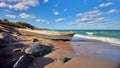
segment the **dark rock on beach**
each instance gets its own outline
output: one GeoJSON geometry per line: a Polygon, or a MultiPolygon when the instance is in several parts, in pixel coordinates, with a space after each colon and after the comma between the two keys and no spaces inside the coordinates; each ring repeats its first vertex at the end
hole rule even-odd
{"type": "Polygon", "coordinates": [[[18,43],[14,45],[15,47],[20,48],[26,46],[22,43],[18,43]]]}
{"type": "Polygon", "coordinates": [[[13,68],[28,68],[28,67],[31,63],[33,61],[33,57],[29,55],[25,54],[26,55],[22,55],[17,61],[14,65],[13,68]]]}
{"type": "Polygon", "coordinates": [[[28,46],[26,46],[22,48],[18,48],[13,50],[14,52],[17,51],[21,51],[27,53],[25,54],[29,54],[35,56],[42,56],[52,51],[52,47],[50,46],[45,45],[41,44],[36,44],[34,45],[26,47],[28,46]]]}
{"type": "Polygon", "coordinates": [[[10,54],[1,49],[0,52],[0,68],[7,68],[3,66],[3,65],[9,61],[11,59],[12,55],[13,54],[10,54]]]}
{"type": "Polygon", "coordinates": [[[13,65],[16,63],[17,59],[13,59],[15,60],[12,60],[3,65],[3,68],[13,68],[13,65]]]}
{"type": "Polygon", "coordinates": [[[18,40],[13,36],[11,34],[5,33],[1,33],[0,36],[0,38],[8,42],[14,42],[18,40]]]}
{"type": "Polygon", "coordinates": [[[31,41],[32,42],[36,42],[40,40],[33,38],[31,41]]]}
{"type": "Polygon", "coordinates": [[[40,44],[35,44],[37,45],[33,45],[25,49],[25,53],[30,54],[36,56],[42,56],[50,52],[51,52],[52,48],[49,46],[44,45],[40,44]]]}
{"type": "Polygon", "coordinates": [[[8,43],[6,40],[2,39],[0,39],[0,48],[3,48],[8,46],[5,44],[9,44],[8,43]]]}

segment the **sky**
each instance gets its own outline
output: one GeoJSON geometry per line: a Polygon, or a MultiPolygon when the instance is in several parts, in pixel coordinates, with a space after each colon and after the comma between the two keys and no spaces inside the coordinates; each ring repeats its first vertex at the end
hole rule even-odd
{"type": "Polygon", "coordinates": [[[57,29],[120,29],[120,0],[0,0],[0,19],[6,18],[10,21],[15,22],[19,21],[26,22],[30,24],[40,28],[57,29]]]}

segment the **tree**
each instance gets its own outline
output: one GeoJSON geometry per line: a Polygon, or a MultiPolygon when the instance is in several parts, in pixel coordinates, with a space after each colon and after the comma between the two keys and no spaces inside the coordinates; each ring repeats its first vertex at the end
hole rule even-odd
{"type": "Polygon", "coordinates": [[[2,21],[2,23],[9,23],[9,22],[5,17],[2,21]]]}
{"type": "Polygon", "coordinates": [[[26,28],[27,27],[33,29],[38,29],[30,24],[23,22],[19,22],[13,23],[15,22],[11,22],[7,19],[5,18],[3,19],[2,19],[0,23],[6,25],[14,27],[22,28],[26,28]]]}
{"type": "Polygon", "coordinates": [[[35,27],[27,23],[23,22],[16,22],[15,24],[18,26],[26,28],[26,27],[30,28],[34,28],[35,27]]]}

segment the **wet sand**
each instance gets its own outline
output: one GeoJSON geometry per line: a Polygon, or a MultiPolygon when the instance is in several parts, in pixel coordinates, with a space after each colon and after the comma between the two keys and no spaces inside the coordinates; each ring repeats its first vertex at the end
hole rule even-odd
{"type": "Polygon", "coordinates": [[[117,46],[117,44],[115,44],[104,42],[99,41],[95,40],[86,39],[82,38],[75,38],[74,36],[74,38],[71,42],[72,47],[76,54],[82,56],[87,57],[102,58],[114,61],[120,63],[120,58],[119,60],[120,54],[120,46],[117,46]]]}

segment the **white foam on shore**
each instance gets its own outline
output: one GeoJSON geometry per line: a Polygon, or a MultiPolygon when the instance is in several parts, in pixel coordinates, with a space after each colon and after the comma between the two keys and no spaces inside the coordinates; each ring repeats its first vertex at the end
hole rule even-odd
{"type": "Polygon", "coordinates": [[[89,39],[98,40],[103,42],[107,42],[116,44],[120,44],[120,39],[113,38],[105,37],[92,36],[83,35],[77,34],[73,35],[76,37],[77,37],[89,39]]]}

